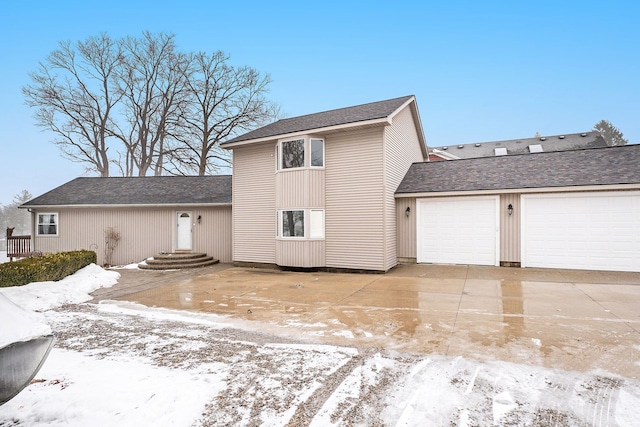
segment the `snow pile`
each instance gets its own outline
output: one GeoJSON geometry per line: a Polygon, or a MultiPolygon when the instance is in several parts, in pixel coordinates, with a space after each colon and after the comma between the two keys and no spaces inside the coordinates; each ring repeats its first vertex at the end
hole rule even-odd
{"type": "Polygon", "coordinates": [[[32,339],[51,334],[51,329],[45,322],[44,317],[40,314],[25,310],[15,304],[10,300],[0,293],[0,349],[15,342],[21,342],[28,341],[32,339]]]}
{"type": "Polygon", "coordinates": [[[94,264],[90,264],[74,274],[56,282],[35,282],[23,286],[0,289],[2,293],[16,304],[26,309],[36,311],[46,311],[67,304],[75,304],[92,300],[90,293],[102,287],[110,287],[117,283],[121,275],[114,271],[107,271],[94,264]]]}
{"type": "MultiPolygon", "coordinates": [[[[133,358],[119,360],[97,359],[75,352],[54,348],[33,384],[21,392],[18,397],[4,405],[2,409],[21,425],[76,426],[142,426],[146,425],[163,426],[190,426],[210,399],[224,389],[226,384],[216,375],[152,366],[142,360],[133,358]]],[[[0,424],[4,425],[1,414],[0,424]]]]}

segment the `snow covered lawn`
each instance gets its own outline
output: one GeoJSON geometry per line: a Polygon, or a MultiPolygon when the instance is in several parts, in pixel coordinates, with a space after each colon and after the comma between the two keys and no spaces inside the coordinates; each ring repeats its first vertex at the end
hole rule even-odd
{"type": "Polygon", "coordinates": [[[545,426],[633,426],[640,415],[640,381],[613,376],[605,372],[577,373],[501,362],[483,363],[466,359],[401,353],[388,350],[324,345],[258,333],[247,327],[240,328],[221,316],[149,308],[135,304],[111,301],[93,305],[88,294],[99,287],[114,285],[120,274],[92,265],[59,282],[34,283],[20,288],[0,289],[2,293],[24,308],[40,311],[57,336],[56,345],[33,383],[0,409],[0,425],[23,426],[114,426],[214,426],[219,425],[264,426],[307,425],[470,426],[474,425],[545,426]]]}

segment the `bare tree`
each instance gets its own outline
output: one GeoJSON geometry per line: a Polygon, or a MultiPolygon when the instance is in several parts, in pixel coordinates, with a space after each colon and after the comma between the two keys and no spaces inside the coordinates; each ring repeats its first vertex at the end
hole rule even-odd
{"type": "Polygon", "coordinates": [[[175,125],[186,106],[187,98],[185,75],[188,62],[186,56],[175,49],[174,36],[164,34],[154,35],[146,31],[141,39],[129,37],[121,41],[125,59],[118,73],[119,92],[124,99],[126,124],[118,126],[114,134],[121,140],[126,149],[124,174],[128,176],[134,175],[136,171],[139,176],[145,176],[151,170],[156,175],[161,175],[165,155],[170,151],[168,138],[171,125],[175,125]]]}
{"type": "Polygon", "coordinates": [[[190,68],[184,72],[190,96],[190,101],[182,116],[178,132],[173,135],[174,139],[180,142],[179,147],[168,154],[172,167],[171,174],[195,174],[199,175],[212,174],[231,165],[228,151],[220,148],[220,143],[227,139],[273,120],[279,115],[278,107],[266,99],[267,87],[271,81],[268,75],[262,75],[251,67],[234,67],[228,64],[229,57],[220,51],[210,54],[202,52],[190,55],[190,68]]]}
{"type": "Polygon", "coordinates": [[[31,233],[30,214],[25,210],[17,207],[34,198],[27,190],[22,190],[20,193],[15,195],[11,204],[3,206],[0,206],[0,233],[4,232],[5,228],[9,227],[14,228],[14,235],[27,235],[31,233]]]}
{"type": "Polygon", "coordinates": [[[114,95],[112,88],[114,73],[122,61],[122,56],[118,45],[105,33],[72,46],[69,42],[60,42],[60,48],[49,55],[45,62],[41,63],[38,70],[30,74],[33,83],[22,88],[27,105],[38,109],[35,115],[38,126],[50,131],[56,135],[54,142],[59,146],[64,156],[74,161],[88,164],[87,168],[96,172],[104,177],[109,176],[108,140],[113,110],[120,100],[120,95],[114,95]]]}
{"type": "Polygon", "coordinates": [[[129,37],[113,41],[105,33],[72,46],[69,42],[63,42],[31,76],[33,83],[22,88],[27,104],[37,109],[37,124],[57,135],[55,141],[68,159],[88,164],[88,168],[105,177],[110,175],[110,167],[125,176],[171,173],[178,175],[215,173],[231,164],[227,151],[220,148],[221,142],[278,117],[278,107],[265,98],[270,78],[249,67],[234,67],[228,64],[229,57],[221,52],[188,54],[177,51],[173,35],[145,33],[140,37],[129,37]]]}

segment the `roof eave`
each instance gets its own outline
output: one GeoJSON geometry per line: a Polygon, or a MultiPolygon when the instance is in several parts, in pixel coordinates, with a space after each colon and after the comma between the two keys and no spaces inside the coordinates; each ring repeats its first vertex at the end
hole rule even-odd
{"type": "Polygon", "coordinates": [[[434,191],[406,193],[395,193],[395,199],[408,198],[450,197],[453,196],[464,196],[490,194],[507,194],[546,193],[569,192],[582,192],[628,190],[640,190],[640,183],[632,183],[630,184],[613,184],[591,185],[562,186],[556,187],[532,187],[522,188],[494,189],[463,190],[455,191],[444,191],[440,192],[434,191]]]}
{"type": "Polygon", "coordinates": [[[360,121],[337,125],[318,128],[307,129],[305,130],[288,133],[280,134],[258,138],[247,140],[223,144],[221,144],[221,148],[230,149],[240,146],[269,141],[285,138],[294,137],[311,133],[321,133],[335,131],[357,127],[366,126],[373,126],[377,125],[386,126],[391,125],[390,115],[382,118],[360,121]]]}
{"type": "Polygon", "coordinates": [[[450,160],[460,160],[461,158],[445,151],[434,148],[431,152],[445,159],[450,160]]]}
{"type": "Polygon", "coordinates": [[[63,209],[80,208],[149,208],[172,207],[228,207],[232,206],[232,203],[167,203],[165,204],[75,204],[53,205],[21,205],[17,207],[20,209],[58,209],[65,208],[63,209]]]}

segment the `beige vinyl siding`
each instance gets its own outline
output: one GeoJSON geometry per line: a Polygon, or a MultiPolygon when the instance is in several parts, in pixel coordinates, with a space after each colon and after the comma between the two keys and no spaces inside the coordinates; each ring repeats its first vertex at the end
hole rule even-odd
{"type": "Polygon", "coordinates": [[[186,207],[182,208],[81,208],[52,210],[48,209],[42,211],[59,213],[59,236],[35,236],[34,249],[44,252],[57,252],[83,249],[96,250],[99,265],[104,264],[104,230],[109,227],[114,227],[122,236],[113,254],[112,264],[117,265],[136,263],[161,251],[172,252],[175,246],[176,211],[192,212],[195,224],[193,228],[193,251],[206,253],[223,262],[231,262],[231,207],[216,207],[206,208],[186,207]],[[197,215],[202,215],[201,224],[197,224],[197,215]]]}
{"type": "MultiPolygon", "coordinates": [[[[407,220],[403,211],[401,217],[396,217],[396,202],[394,193],[410,167],[412,163],[425,161],[410,106],[407,106],[393,117],[392,125],[385,128],[385,152],[384,165],[385,169],[384,206],[385,224],[384,228],[385,250],[385,271],[397,265],[398,254],[397,247],[397,226],[400,221],[407,220]]],[[[413,214],[409,219],[415,218],[415,210],[411,209],[413,214]]]]}
{"type": "Polygon", "coordinates": [[[299,170],[289,170],[281,171],[276,174],[276,208],[281,209],[304,208],[324,208],[325,202],[325,173],[324,169],[301,169],[299,170]]]}
{"type": "Polygon", "coordinates": [[[326,161],[326,212],[325,216],[326,234],[326,266],[337,268],[385,270],[384,235],[384,204],[381,196],[384,192],[383,171],[383,128],[369,129],[327,136],[325,145],[326,161]]]}
{"type": "Polygon", "coordinates": [[[415,262],[417,257],[417,249],[416,245],[417,240],[416,221],[416,198],[397,198],[396,203],[397,235],[397,256],[399,260],[408,262],[412,261],[415,262]],[[410,214],[408,218],[405,213],[408,206],[410,209],[410,214]]]}
{"type": "Polygon", "coordinates": [[[291,266],[307,268],[316,267],[325,267],[325,240],[276,240],[276,264],[283,266],[291,266]]]}
{"type": "Polygon", "coordinates": [[[520,208],[520,194],[510,193],[512,194],[502,194],[500,197],[500,261],[505,262],[521,262],[521,231],[520,208]],[[513,214],[509,217],[508,210],[509,203],[514,207],[513,214]]]}
{"type": "Polygon", "coordinates": [[[275,142],[234,148],[233,159],[233,224],[234,230],[233,253],[233,261],[275,264],[276,209],[275,202],[275,142]]]}

